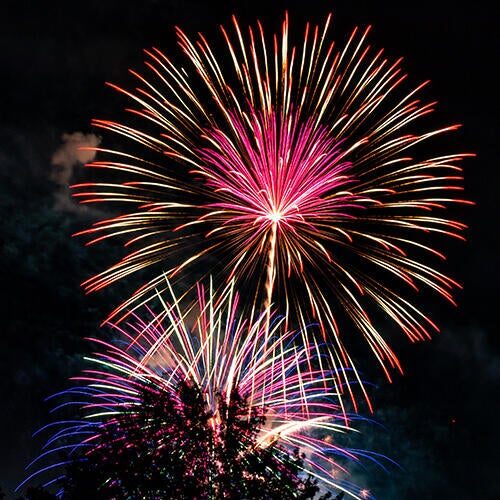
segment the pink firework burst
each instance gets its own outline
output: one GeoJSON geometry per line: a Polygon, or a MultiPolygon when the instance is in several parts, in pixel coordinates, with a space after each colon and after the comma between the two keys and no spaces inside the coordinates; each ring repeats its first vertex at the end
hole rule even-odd
{"type": "Polygon", "coordinates": [[[206,236],[221,238],[233,257],[229,265],[233,275],[246,272],[248,268],[254,268],[263,255],[267,263],[267,303],[271,301],[276,273],[289,277],[304,272],[304,259],[311,265],[318,258],[332,262],[332,255],[323,243],[327,236],[331,239],[349,239],[349,235],[342,230],[339,223],[342,219],[355,217],[354,210],[368,200],[346,190],[353,180],[349,175],[351,164],[343,159],[346,155],[325,128],[310,120],[301,125],[293,113],[279,116],[272,111],[270,114],[251,114],[244,122],[239,115],[230,115],[231,125],[236,134],[236,141],[219,129],[208,131],[206,137],[210,145],[201,151],[203,162],[200,169],[195,171],[205,177],[207,186],[222,194],[224,200],[210,205],[213,210],[189,225],[206,224],[207,219],[216,226],[206,236]]]}

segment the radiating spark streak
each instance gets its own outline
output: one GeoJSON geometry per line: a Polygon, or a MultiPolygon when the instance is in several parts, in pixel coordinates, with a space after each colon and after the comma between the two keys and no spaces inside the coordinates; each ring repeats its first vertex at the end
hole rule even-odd
{"type": "Polygon", "coordinates": [[[272,303],[273,292],[275,277],[275,256],[277,232],[278,225],[280,218],[274,212],[270,217],[272,221],[272,226],[269,245],[269,251],[267,275],[266,288],[267,293],[266,300],[264,306],[267,311],[268,310],[266,324],[268,330],[270,325],[269,326],[270,317],[269,313],[272,303]]]}

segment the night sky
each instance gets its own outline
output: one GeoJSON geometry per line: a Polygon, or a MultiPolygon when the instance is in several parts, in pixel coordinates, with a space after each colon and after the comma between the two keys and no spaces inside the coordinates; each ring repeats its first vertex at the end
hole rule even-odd
{"type": "Polygon", "coordinates": [[[373,24],[371,42],[394,57],[403,56],[412,81],[433,80],[426,96],[440,102],[434,117],[438,126],[457,122],[465,124],[453,141],[452,151],[477,152],[477,159],[465,161],[466,196],[478,205],[456,211],[469,226],[466,243],[449,242],[445,249],[449,256],[448,269],[465,287],[457,294],[458,310],[430,295],[427,309],[443,330],[433,341],[412,346],[402,337],[394,341],[406,373],[389,385],[369,359],[364,377],[376,383],[372,391],[378,425],[366,426],[355,445],[388,455],[402,466],[387,473],[375,468],[354,471],[380,499],[498,499],[498,393],[500,377],[498,327],[498,165],[496,144],[498,115],[498,18],[479,2],[455,3],[428,1],[398,3],[306,0],[283,2],[155,0],[130,1],[106,0],[80,2],[7,0],[0,9],[0,72],[2,79],[0,114],[0,241],[2,344],[0,351],[2,418],[0,429],[0,486],[9,494],[24,476],[23,467],[39,453],[41,441],[31,437],[32,432],[51,420],[45,397],[67,386],[67,378],[79,372],[81,356],[88,348],[82,337],[96,334],[100,322],[127,290],[120,287],[86,298],[78,284],[121,253],[113,244],[90,250],[70,234],[87,226],[94,214],[75,205],[69,197],[68,183],[84,178],[69,139],[92,141],[91,117],[110,117],[124,104],[103,82],[125,82],[128,68],[141,68],[143,47],[157,46],[167,53],[176,52],[172,26],[179,25],[189,33],[201,31],[214,36],[218,23],[227,23],[234,12],[243,24],[259,19],[270,28],[277,28],[287,7],[293,24],[302,26],[306,19],[321,21],[329,11],[334,11],[334,36],[341,41],[355,25],[373,24]],[[64,134],[79,134],[67,136],[66,149],[61,149],[64,134]]]}

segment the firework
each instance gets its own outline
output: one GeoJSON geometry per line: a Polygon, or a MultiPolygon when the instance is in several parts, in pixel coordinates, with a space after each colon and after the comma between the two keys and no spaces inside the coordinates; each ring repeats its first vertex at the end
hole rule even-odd
{"type": "Polygon", "coordinates": [[[116,134],[130,146],[119,150],[96,148],[99,159],[87,166],[110,174],[102,183],[77,184],[74,193],[83,203],[114,202],[122,214],[99,222],[85,232],[91,244],[116,236],[131,251],[111,267],[83,283],[86,292],[96,291],[137,272],[151,273],[133,295],[110,314],[108,320],[121,321],[136,308],[154,299],[156,290],[164,290],[165,279],[180,280],[207,267],[230,280],[234,278],[257,310],[272,303],[281,306],[285,315],[305,332],[307,323],[315,320],[331,343],[334,367],[354,367],[342,332],[358,330],[390,379],[389,367],[401,370],[398,358],[378,329],[383,316],[393,321],[413,343],[428,338],[438,327],[414,304],[415,293],[426,287],[454,304],[452,294],[458,284],[431,263],[445,257],[435,246],[444,235],[461,239],[465,225],[449,218],[444,210],[452,204],[469,203],[459,197],[462,186],[460,161],[469,154],[425,154],[426,141],[458,129],[458,124],[425,131],[419,124],[434,111],[435,102],[421,102],[419,95],[428,82],[413,87],[407,85],[400,59],[392,61],[367,43],[368,30],[355,29],[345,44],[336,47],[330,36],[331,15],[322,27],[308,24],[297,47],[290,42],[288,16],[284,19],[281,34],[268,37],[261,25],[243,29],[234,18],[231,29],[221,28],[223,47],[213,48],[201,33],[194,41],[178,28],[179,59],[171,59],[155,48],[147,51],[147,74],[132,73],[138,84],[133,91],[110,85],[131,100],[130,125],[107,120],[94,120],[95,127],[116,134]]]}
{"type": "MultiPolygon", "coordinates": [[[[87,360],[93,365],[75,379],[79,385],[55,396],[64,398],[56,410],[72,405],[77,405],[84,414],[84,419],[60,421],[49,426],[57,429],[48,441],[44,453],[29,466],[36,469],[21,486],[67,465],[79,450],[84,449],[87,455],[103,445],[99,440],[102,430],[112,426],[120,415],[127,414],[129,419],[137,418],[139,432],[145,435],[144,421],[140,420],[143,393],[151,394],[151,400],[158,400],[165,394],[177,401],[179,385],[187,382],[200,389],[216,433],[222,421],[221,406],[227,408],[236,393],[248,401],[249,417],[257,410],[264,418],[257,436],[257,447],[265,448],[278,441],[280,449],[291,450],[298,448],[305,454],[304,470],[318,480],[328,490],[344,492],[352,498],[361,498],[359,489],[348,482],[342,458],[357,461],[362,457],[375,458],[371,454],[342,448],[335,444],[335,435],[353,430],[345,423],[345,414],[338,402],[338,393],[331,390],[334,375],[310,366],[310,355],[306,346],[298,347],[294,339],[295,333],[283,329],[284,320],[265,313],[253,320],[246,320],[237,314],[238,298],[231,283],[218,295],[211,288],[207,293],[198,286],[199,300],[189,309],[181,311],[178,300],[172,295],[170,302],[162,299],[163,309],[158,315],[147,310],[148,320],[135,315],[117,327],[120,332],[120,345],[96,340],[101,349],[87,360]],[[44,466],[39,465],[65,451],[69,459],[44,466]],[[271,323],[271,332],[266,332],[268,317],[271,323]]],[[[170,436],[158,435],[158,446],[148,444],[148,450],[161,450],[160,441],[170,436]]],[[[60,474],[46,481],[46,486],[61,480],[60,474]]]]}

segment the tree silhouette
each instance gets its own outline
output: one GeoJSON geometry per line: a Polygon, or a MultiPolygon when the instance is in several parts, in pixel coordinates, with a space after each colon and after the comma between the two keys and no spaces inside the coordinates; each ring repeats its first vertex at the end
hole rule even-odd
{"type": "MultiPolygon", "coordinates": [[[[151,499],[285,499],[313,499],[320,495],[317,481],[303,472],[304,456],[297,450],[289,453],[276,442],[264,447],[258,445],[258,432],[265,422],[261,412],[250,409],[246,400],[234,389],[227,404],[224,394],[218,396],[218,407],[215,412],[207,407],[202,393],[196,385],[184,381],[175,394],[159,391],[144,390],[138,403],[123,411],[99,429],[92,450],[71,464],[61,485],[64,490],[63,499],[78,500],[92,498],[96,500],[112,499],[123,500],[132,498],[151,499]]],[[[332,498],[327,492],[320,499],[332,498]]]]}

